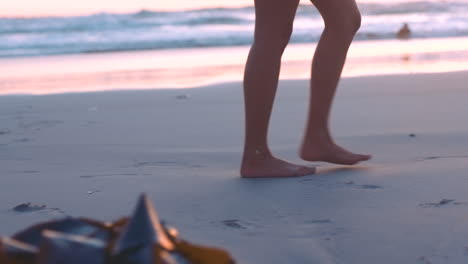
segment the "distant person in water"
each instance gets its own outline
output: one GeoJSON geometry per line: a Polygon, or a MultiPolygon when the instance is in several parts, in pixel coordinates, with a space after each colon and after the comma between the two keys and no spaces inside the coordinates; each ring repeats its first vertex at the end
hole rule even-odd
{"type": "Polygon", "coordinates": [[[408,24],[406,23],[403,24],[403,25],[397,33],[397,38],[402,39],[409,39],[411,35],[411,31],[408,24]]]}
{"type": "MultiPolygon", "coordinates": [[[[315,173],[315,168],[293,164],[277,158],[271,153],[267,139],[268,128],[279,77],[282,54],[291,36],[295,14],[300,0],[254,0],[256,16],[254,40],[246,63],[244,79],[244,90],[246,129],[244,150],[240,172],[242,177],[286,177],[301,176],[315,173]]],[[[332,138],[329,127],[329,118],[332,103],[345,61],[348,49],[356,32],[360,28],[361,16],[355,0],[311,0],[324,20],[325,27],[316,49],[312,64],[312,70],[310,83],[311,93],[308,117],[302,144],[299,151],[300,158],[307,161],[322,161],[336,164],[353,165],[370,159],[371,155],[356,154],[337,145],[332,138]]]]}

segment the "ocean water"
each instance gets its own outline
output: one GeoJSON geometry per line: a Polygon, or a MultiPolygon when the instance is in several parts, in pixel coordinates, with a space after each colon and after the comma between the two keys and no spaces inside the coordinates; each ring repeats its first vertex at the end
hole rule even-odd
{"type": "MultiPolygon", "coordinates": [[[[123,14],[102,13],[84,16],[24,18],[16,17],[0,18],[0,58],[38,56],[63,54],[99,53],[118,51],[152,50],[205,47],[219,47],[248,45],[252,40],[255,16],[253,6],[242,8],[218,8],[183,11],[161,12],[149,10],[143,10],[137,13],[123,14]]],[[[359,3],[364,22],[355,40],[394,39],[396,33],[403,23],[408,23],[413,33],[412,38],[442,38],[468,36],[468,0],[456,0],[438,1],[359,3]]],[[[318,13],[312,5],[301,5],[297,12],[293,36],[291,42],[296,43],[317,42],[323,27],[323,23],[318,13]]]]}

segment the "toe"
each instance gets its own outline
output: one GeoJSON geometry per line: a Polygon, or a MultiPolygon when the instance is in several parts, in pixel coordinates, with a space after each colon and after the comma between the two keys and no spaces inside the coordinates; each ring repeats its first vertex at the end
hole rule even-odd
{"type": "Polygon", "coordinates": [[[362,161],[366,161],[370,159],[371,159],[372,156],[370,155],[360,155],[361,162],[362,161]]]}
{"type": "Polygon", "coordinates": [[[366,161],[370,159],[372,157],[369,155],[364,155],[358,154],[360,155],[357,155],[353,158],[349,160],[349,164],[347,165],[354,165],[360,162],[366,161]]]}

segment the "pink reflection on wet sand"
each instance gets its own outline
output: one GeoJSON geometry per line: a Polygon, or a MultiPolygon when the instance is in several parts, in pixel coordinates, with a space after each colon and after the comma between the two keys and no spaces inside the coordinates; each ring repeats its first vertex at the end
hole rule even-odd
{"type": "MultiPolygon", "coordinates": [[[[209,48],[129,52],[24,58],[0,59],[0,94],[40,94],[116,90],[178,88],[194,87],[219,82],[238,81],[242,79],[244,62],[248,52],[248,47],[231,47],[227,48],[209,48]]],[[[453,38],[449,39],[431,39],[402,41],[394,40],[355,42],[351,48],[343,75],[350,76],[389,74],[409,74],[414,73],[459,71],[468,69],[468,38],[453,38]]],[[[289,46],[284,55],[281,77],[285,79],[309,78],[310,62],[315,46],[311,44],[297,44],[289,46]]]]}

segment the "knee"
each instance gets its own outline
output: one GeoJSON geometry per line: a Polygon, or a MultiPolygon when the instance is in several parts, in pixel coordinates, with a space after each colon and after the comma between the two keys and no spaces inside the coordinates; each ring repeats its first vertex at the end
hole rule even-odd
{"type": "Polygon", "coordinates": [[[361,25],[361,15],[359,10],[348,11],[346,14],[338,15],[329,19],[325,20],[325,27],[331,30],[338,31],[341,35],[345,36],[349,36],[353,37],[359,29],[361,25]]]}
{"type": "Polygon", "coordinates": [[[362,19],[361,15],[359,11],[356,11],[352,16],[350,23],[351,23],[351,30],[353,33],[353,35],[360,29],[362,21],[362,19]]]}
{"type": "Polygon", "coordinates": [[[292,25],[283,29],[278,32],[278,46],[282,52],[283,51],[284,51],[290,40],[293,30],[293,29],[292,25]]]}

